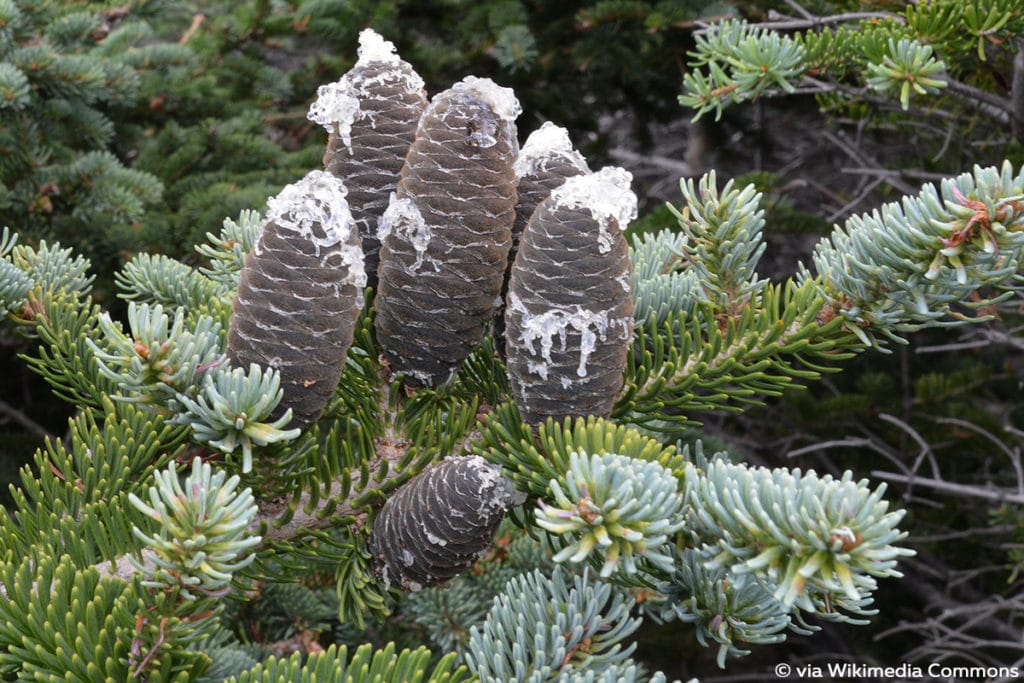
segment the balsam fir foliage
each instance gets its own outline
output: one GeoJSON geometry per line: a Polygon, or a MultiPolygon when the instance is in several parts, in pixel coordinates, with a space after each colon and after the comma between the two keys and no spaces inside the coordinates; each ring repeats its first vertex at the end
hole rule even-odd
{"type": "Polygon", "coordinates": [[[148,25],[134,17],[125,23],[117,13],[98,6],[77,8],[55,3],[7,2],[0,6],[0,24],[4,25],[0,48],[0,145],[5,151],[0,167],[0,209],[33,238],[52,238],[79,249],[87,247],[88,226],[136,221],[159,200],[164,186],[155,175],[126,167],[111,151],[116,131],[115,121],[123,110],[136,105],[145,71],[160,72],[183,61],[189,49],[168,42],[144,44],[148,25]]]}
{"type": "Polygon", "coordinates": [[[695,110],[695,119],[713,113],[717,119],[727,107],[766,96],[783,96],[798,92],[815,94],[822,109],[849,114],[854,118],[885,117],[898,127],[910,109],[914,118],[929,119],[969,137],[986,137],[994,130],[1024,143],[1024,98],[1020,84],[1024,78],[1024,61],[1019,44],[1024,31],[1024,18],[1013,0],[935,0],[923,3],[908,3],[896,10],[888,3],[821,2],[793,17],[776,15],[758,24],[738,17],[710,23],[697,32],[679,102],[695,110]]]}
{"type": "Polygon", "coordinates": [[[682,510],[683,500],[677,489],[678,482],[673,473],[657,463],[631,459],[615,453],[596,455],[571,453],[564,491],[556,479],[549,484],[554,504],[548,505],[541,501],[535,513],[538,526],[564,539],[578,539],[555,554],[552,560],[580,562],[593,552],[605,557],[600,575],[605,579],[618,569],[628,574],[637,574],[639,561],[652,562],[671,574],[674,570],[672,558],[664,553],[668,538],[683,528],[682,510]]]}
{"type": "MultiPolygon", "coordinates": [[[[79,410],[65,442],[50,441],[38,450],[0,521],[0,662],[8,678],[198,681],[216,652],[233,651],[240,670],[219,672],[220,680],[596,680],[665,680],[636,667],[628,639],[641,622],[630,595],[644,591],[644,613],[695,623],[700,642],[719,645],[721,665],[749,644],[776,642],[788,631],[810,632],[813,617],[857,625],[870,612],[878,578],[899,577],[901,511],[890,511],[880,489],[848,474],[838,479],[797,470],[753,468],[677,444],[682,428],[710,409],[738,409],[831,370],[852,353],[885,347],[918,328],[976,321],[957,310],[978,289],[1016,285],[1024,241],[1024,173],[1005,167],[979,168],[841,226],[816,251],[814,267],[779,285],[757,275],[763,215],[753,188],[718,187],[714,176],[683,183],[678,234],[636,240],[630,252],[620,231],[633,216],[632,192],[621,182],[591,207],[568,181],[541,203],[528,224],[524,242],[541,212],[557,241],[556,208],[567,208],[569,223],[585,222],[593,251],[627,260],[612,283],[618,292],[645,291],[645,308],[622,302],[627,323],[608,413],[530,417],[518,407],[506,369],[483,330],[433,386],[422,386],[387,357],[378,295],[354,304],[350,341],[327,400],[306,425],[268,414],[277,398],[274,367],[233,367],[228,354],[232,325],[225,302],[243,290],[247,269],[284,215],[272,200],[265,221],[247,212],[197,248],[203,264],[191,271],[171,258],[142,257],[114,278],[130,302],[127,330],[88,297],[87,261],[56,245],[21,251],[8,234],[0,251],[1,303],[11,322],[35,341],[26,361],[79,410]],[[329,634],[299,644],[309,656],[281,657],[281,647],[233,616],[252,602],[304,594],[301,587],[334,588],[339,624],[363,626],[400,608],[403,594],[380,576],[381,556],[409,590],[479,561],[501,565],[501,543],[487,545],[506,507],[560,566],[548,573],[511,562],[483,623],[469,626],[470,638],[430,668],[431,652],[367,643],[348,660],[329,634]],[[262,589],[267,582],[300,584],[296,590],[262,589]],[[855,266],[863,279],[858,289],[847,278],[855,266]],[[689,299],[675,300],[665,292],[689,291],[689,299]]],[[[452,159],[452,148],[505,146],[489,171],[474,175],[504,215],[514,209],[514,138],[493,108],[473,107],[448,140],[433,140],[438,159],[452,159]]],[[[308,256],[325,258],[344,237],[318,223],[294,223],[308,256]]],[[[429,175],[414,141],[411,154],[436,188],[424,213],[442,214],[463,176],[429,175]]],[[[511,214],[486,273],[491,304],[480,317],[486,327],[506,267],[511,214]]],[[[315,217],[343,211],[344,191],[298,198],[315,217]]],[[[332,262],[354,288],[359,234],[351,229],[352,250],[332,262]]],[[[407,250],[382,248],[382,284],[394,257],[415,266],[416,240],[407,250]]],[[[422,274],[444,272],[447,254],[421,249],[422,274]]],[[[590,342],[566,334],[565,351],[579,363],[590,342]]],[[[434,100],[458,110],[482,93],[465,86],[456,101],[434,100]]],[[[417,622],[430,623],[428,600],[417,622]]]]}
{"type": "Polygon", "coordinates": [[[395,683],[456,683],[470,678],[464,668],[454,668],[454,655],[448,655],[431,668],[430,663],[430,652],[425,648],[395,653],[393,644],[377,652],[367,645],[356,649],[350,661],[346,647],[337,648],[333,645],[324,652],[313,654],[307,658],[296,654],[287,659],[273,658],[236,677],[229,678],[225,683],[275,683],[281,681],[294,681],[298,683],[386,682],[395,683]]]}
{"type": "Polygon", "coordinates": [[[128,494],[129,501],[144,514],[159,523],[159,536],[149,536],[135,527],[135,534],[151,552],[145,555],[145,559],[133,564],[146,576],[141,585],[159,589],[170,587],[177,588],[185,600],[193,600],[202,595],[214,595],[228,591],[232,576],[256,559],[247,550],[261,541],[258,536],[243,537],[257,510],[250,490],[234,493],[240,478],[235,476],[225,481],[227,473],[220,471],[214,474],[211,466],[196,458],[192,464],[192,473],[181,484],[173,468],[155,474],[156,485],[150,488],[148,504],[133,494],[128,494]],[[183,549],[176,540],[191,535],[195,537],[195,542],[183,549]]]}
{"type": "Polygon", "coordinates": [[[261,2],[216,3],[196,14],[187,5],[159,0],[141,0],[114,7],[111,3],[10,0],[0,7],[0,149],[0,224],[17,225],[26,243],[53,239],[90,256],[105,291],[111,273],[129,253],[146,249],[186,258],[193,243],[229,216],[243,209],[259,209],[267,198],[310,167],[322,150],[302,129],[303,116],[282,112],[307,104],[305,90],[296,91],[280,57],[291,52],[296,37],[290,21],[261,2]]]}
{"type": "Polygon", "coordinates": [[[163,72],[187,59],[188,48],[165,42],[149,42],[152,31],[142,18],[126,17],[102,7],[68,7],[58,3],[27,3],[11,1],[0,7],[4,35],[0,43],[0,102],[0,146],[7,150],[0,165],[0,209],[32,237],[56,239],[80,249],[88,246],[88,226],[136,221],[161,198],[163,186],[157,177],[128,167],[112,153],[117,119],[137,104],[145,72],[163,72]]]}
{"type": "Polygon", "coordinates": [[[705,566],[710,569],[731,567],[735,574],[750,572],[773,577],[761,583],[777,585],[773,598],[787,609],[793,605],[828,619],[845,620],[839,610],[851,611],[857,615],[871,614],[862,610],[865,599],[875,588],[874,576],[893,576],[897,557],[913,553],[891,545],[907,535],[894,530],[903,512],[887,513],[888,504],[880,499],[885,485],[872,493],[864,481],[853,483],[848,472],[840,482],[799,471],[771,471],[715,461],[709,464],[703,477],[690,476],[690,528],[705,544],[700,552],[711,559],[705,566]],[[778,521],[766,524],[768,517],[778,521]],[[736,559],[745,558],[737,567],[736,559]],[[811,508],[818,514],[810,517],[811,508]]]}
{"type": "MultiPolygon", "coordinates": [[[[632,677],[624,677],[618,666],[627,661],[632,647],[623,649],[620,642],[639,627],[641,620],[630,617],[630,602],[608,584],[590,584],[585,575],[573,577],[572,585],[559,567],[548,577],[538,571],[511,579],[503,595],[498,597],[483,624],[472,629],[468,660],[471,668],[482,680],[525,682],[574,680],[573,674],[578,670],[599,676],[610,669],[616,672],[615,680],[636,680],[632,677]],[[550,620],[549,613],[558,615],[557,620],[550,620]]],[[[659,674],[649,680],[653,683],[666,680],[659,674]]]]}

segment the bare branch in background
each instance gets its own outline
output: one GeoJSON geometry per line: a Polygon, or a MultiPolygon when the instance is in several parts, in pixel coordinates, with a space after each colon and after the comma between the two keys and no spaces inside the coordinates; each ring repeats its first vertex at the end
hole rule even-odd
{"type": "Polygon", "coordinates": [[[918,621],[906,621],[875,636],[876,642],[911,633],[923,641],[921,645],[902,655],[901,661],[915,662],[962,661],[966,659],[980,666],[1017,666],[1023,661],[1019,623],[1024,614],[1024,592],[1020,582],[1010,587],[1008,595],[986,595],[957,580],[956,572],[933,561],[925,562],[919,559],[907,560],[907,568],[931,579],[927,581],[907,581],[903,589],[923,603],[922,614],[929,615],[918,621]]]}
{"type": "Polygon", "coordinates": [[[1018,50],[1013,61],[1013,70],[1010,93],[1011,103],[1010,109],[1013,131],[1018,142],[1024,145],[1024,41],[1018,41],[1018,50]]]}
{"type": "Polygon", "coordinates": [[[0,400],[0,420],[6,419],[19,425],[29,432],[43,438],[48,438],[56,440],[57,437],[51,433],[44,427],[32,419],[22,411],[5,401],[0,400]]]}
{"type": "Polygon", "coordinates": [[[1009,491],[988,486],[971,486],[940,480],[903,475],[879,470],[874,470],[870,473],[873,478],[929,488],[945,493],[958,496],[1024,505],[1024,495],[1009,491]]]}

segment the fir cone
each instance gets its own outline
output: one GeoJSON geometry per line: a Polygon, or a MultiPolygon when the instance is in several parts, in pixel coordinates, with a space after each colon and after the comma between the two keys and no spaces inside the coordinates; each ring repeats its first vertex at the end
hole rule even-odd
{"type": "Polygon", "coordinates": [[[528,137],[519,154],[514,165],[517,181],[518,201],[515,210],[515,218],[512,229],[512,241],[502,288],[499,309],[496,313],[494,331],[495,348],[504,357],[504,302],[507,297],[508,281],[521,237],[529,220],[537,206],[550,195],[551,191],[563,184],[567,178],[589,173],[589,169],[583,156],[573,148],[567,130],[548,121],[528,137]]]}
{"type": "Polygon", "coordinates": [[[526,496],[514,490],[510,481],[502,477],[500,468],[475,455],[449,458],[426,470],[406,483],[390,497],[375,519],[370,544],[377,571],[387,585],[396,584],[412,591],[447,581],[471,566],[490,545],[496,529],[507,509],[523,502],[526,496]]]}
{"type": "Polygon", "coordinates": [[[369,28],[360,33],[357,63],[336,83],[321,86],[307,116],[327,129],[329,135],[327,149],[323,159],[325,169],[344,181],[348,190],[348,204],[362,240],[368,285],[376,287],[379,244],[377,237],[377,223],[397,185],[400,171],[427,101],[422,79],[409,64],[398,57],[393,44],[369,28]]]}
{"type": "Polygon", "coordinates": [[[267,219],[241,273],[228,331],[228,358],[233,366],[247,368],[253,363],[280,371],[283,398],[269,419],[275,419],[292,409],[292,426],[304,427],[315,421],[336,389],[354,333],[354,327],[362,305],[365,279],[359,236],[346,203],[344,183],[325,171],[313,171],[268,201],[267,219]]]}
{"type": "Polygon", "coordinates": [[[623,374],[633,333],[632,266],[622,231],[636,215],[637,199],[629,187],[631,175],[620,168],[607,168],[595,173],[569,178],[535,209],[521,240],[519,253],[512,268],[506,305],[506,348],[508,373],[513,396],[523,419],[531,423],[590,415],[609,417],[623,381],[623,374]]]}
{"type": "Polygon", "coordinates": [[[445,382],[482,339],[496,309],[510,245],[516,195],[513,163],[518,149],[514,120],[521,109],[511,90],[471,76],[435,97],[422,117],[395,193],[378,226],[381,245],[376,323],[377,337],[394,372],[405,374],[408,384],[431,386],[445,382]]]}

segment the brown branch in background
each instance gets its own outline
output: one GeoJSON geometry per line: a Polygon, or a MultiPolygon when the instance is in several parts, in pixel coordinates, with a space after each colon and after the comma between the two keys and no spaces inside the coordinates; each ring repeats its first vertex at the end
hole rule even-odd
{"type": "Polygon", "coordinates": [[[973,498],[1024,505],[1024,496],[1013,491],[986,486],[976,486],[966,485],[940,480],[915,476],[910,476],[884,471],[874,470],[870,473],[872,478],[914,485],[919,486],[955,496],[973,498]]]}
{"type": "Polygon", "coordinates": [[[1015,617],[1024,611],[1024,594],[1019,589],[1006,596],[983,593],[967,583],[956,582],[956,572],[932,558],[927,563],[915,558],[908,558],[902,563],[917,574],[929,578],[923,581],[906,581],[900,586],[923,605],[918,614],[924,615],[919,621],[903,620],[897,625],[875,635],[875,641],[883,641],[888,637],[911,633],[917,635],[924,643],[902,654],[902,661],[939,661],[950,656],[961,656],[968,651],[977,663],[995,666],[1011,665],[1005,654],[1020,658],[1020,629],[1014,626],[1015,617]]]}
{"type": "MultiPolygon", "coordinates": [[[[806,19],[815,19],[815,15],[794,0],[784,0],[785,4],[802,17],[806,19]]],[[[769,10],[769,17],[772,17],[773,11],[769,10]]]]}
{"type": "Polygon", "coordinates": [[[1024,41],[1021,41],[1013,63],[1013,69],[1010,93],[1010,114],[1013,133],[1019,143],[1024,144],[1024,41]]]}
{"type": "Polygon", "coordinates": [[[906,195],[914,195],[916,188],[903,180],[902,173],[887,169],[867,152],[859,142],[849,140],[846,134],[840,132],[834,133],[827,130],[820,134],[822,138],[840,150],[857,165],[851,168],[842,167],[842,172],[865,176],[856,196],[840,208],[828,215],[826,219],[829,223],[842,219],[855,211],[860,203],[866,199],[871,192],[881,184],[887,185],[906,195]],[[876,176],[871,179],[868,175],[876,176]]]}
{"type": "Polygon", "coordinates": [[[5,401],[0,400],[0,417],[6,417],[18,424],[27,431],[41,437],[55,440],[58,438],[51,433],[44,427],[33,420],[20,410],[5,401]]]}
{"type": "Polygon", "coordinates": [[[782,18],[783,15],[770,15],[767,21],[749,24],[751,27],[775,30],[801,30],[819,28],[829,25],[867,20],[890,19],[905,22],[904,16],[889,12],[880,11],[878,12],[853,12],[800,19],[782,18]]]}
{"type": "Polygon", "coordinates": [[[1011,125],[1011,105],[1009,101],[995,94],[971,86],[949,77],[946,81],[946,91],[957,95],[962,103],[975,109],[1001,125],[1011,125]]]}
{"type": "Polygon", "coordinates": [[[180,45],[184,45],[188,43],[201,26],[205,20],[206,16],[201,13],[196,13],[193,17],[191,25],[185,32],[178,41],[180,45]]]}
{"type": "Polygon", "coordinates": [[[641,167],[653,167],[673,172],[683,177],[691,177],[699,175],[699,170],[694,168],[690,163],[654,154],[640,154],[621,148],[612,148],[608,153],[610,158],[624,166],[629,167],[631,171],[641,167]]]}
{"type": "Polygon", "coordinates": [[[296,653],[311,654],[320,653],[324,651],[318,642],[320,632],[307,628],[286,639],[280,640],[266,645],[265,649],[275,656],[281,658],[285,658],[296,653]]]}

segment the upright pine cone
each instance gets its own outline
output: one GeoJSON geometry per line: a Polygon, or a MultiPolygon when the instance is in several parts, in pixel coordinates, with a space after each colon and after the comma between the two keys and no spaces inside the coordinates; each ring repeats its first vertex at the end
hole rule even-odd
{"type": "Polygon", "coordinates": [[[327,149],[323,159],[325,169],[343,180],[348,188],[348,204],[362,240],[368,285],[376,287],[379,244],[377,237],[377,223],[397,185],[399,174],[427,101],[422,79],[409,64],[398,57],[393,44],[370,29],[364,29],[359,38],[358,62],[337,82],[319,87],[318,97],[307,114],[308,118],[326,128],[329,134],[327,149]]]}
{"type": "Polygon", "coordinates": [[[390,497],[375,519],[370,544],[377,572],[387,584],[396,584],[413,591],[447,581],[471,566],[488,547],[506,510],[525,501],[525,496],[514,489],[510,481],[502,477],[500,468],[487,462],[478,455],[446,459],[410,480],[390,497]]]}
{"type": "Polygon", "coordinates": [[[510,266],[518,250],[518,244],[529,220],[537,206],[568,178],[589,173],[589,168],[585,159],[577,150],[573,149],[567,130],[548,121],[528,136],[514,164],[517,181],[518,200],[512,234],[513,245],[510,254],[510,266]]]}
{"type": "Polygon", "coordinates": [[[519,153],[514,165],[517,181],[518,199],[512,231],[512,242],[502,288],[499,309],[496,313],[494,333],[495,345],[500,354],[504,355],[504,307],[512,265],[518,252],[519,242],[529,220],[537,206],[568,178],[590,172],[585,159],[579,152],[573,149],[567,130],[549,121],[530,134],[519,153]]]}
{"type": "Polygon", "coordinates": [[[376,320],[377,337],[393,370],[404,375],[410,384],[432,386],[446,381],[480,342],[496,308],[510,245],[516,195],[513,165],[518,149],[514,120],[521,109],[511,90],[472,76],[434,97],[424,114],[407,157],[397,189],[380,222],[381,255],[376,320]]]}
{"type": "Polygon", "coordinates": [[[241,272],[228,331],[228,358],[233,366],[248,368],[251,363],[279,370],[284,398],[270,417],[271,421],[292,409],[292,426],[304,427],[315,421],[336,389],[354,333],[354,327],[362,305],[365,276],[359,236],[346,203],[344,183],[325,171],[313,171],[268,201],[267,218],[258,239],[241,272]]]}
{"type": "Polygon", "coordinates": [[[526,228],[511,272],[506,309],[506,346],[508,373],[514,399],[524,420],[536,424],[550,417],[609,416],[623,381],[623,374],[633,333],[632,266],[622,231],[636,215],[637,200],[630,188],[631,174],[614,167],[568,179],[537,207],[526,228]]]}

